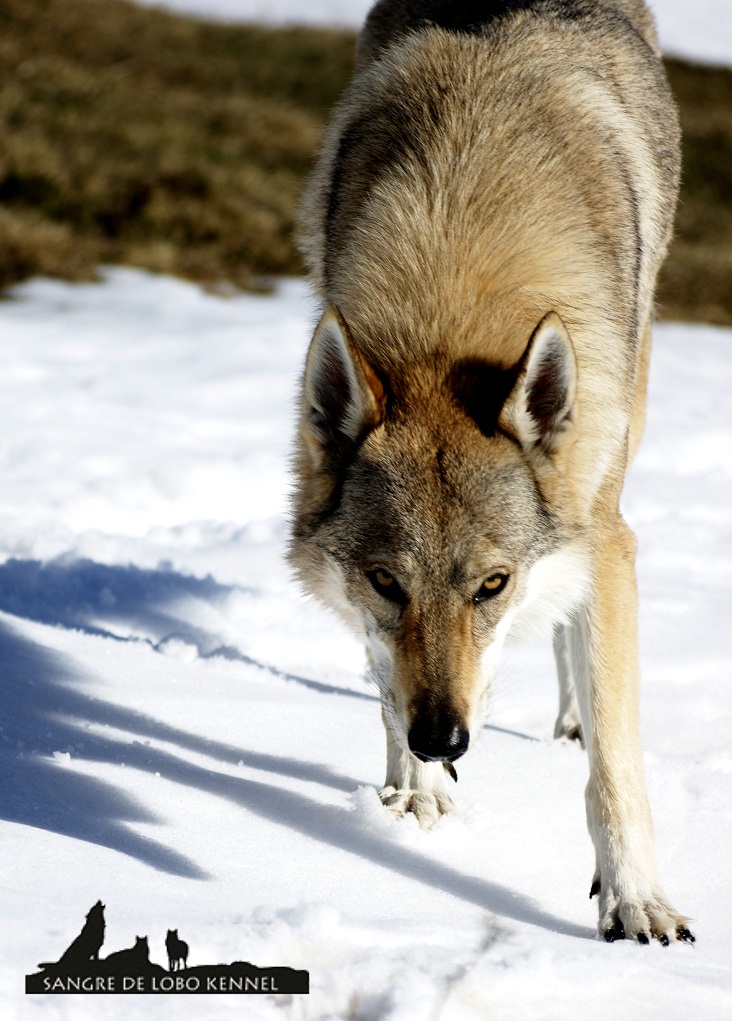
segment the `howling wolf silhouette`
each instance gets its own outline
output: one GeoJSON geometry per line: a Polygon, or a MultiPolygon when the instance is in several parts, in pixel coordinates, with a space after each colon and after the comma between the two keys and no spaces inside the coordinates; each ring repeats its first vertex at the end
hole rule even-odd
{"type": "Polygon", "coordinates": [[[91,960],[99,960],[99,951],[104,941],[105,933],[104,904],[99,900],[92,907],[87,914],[85,923],[80,933],[64,952],[57,962],[43,962],[38,965],[42,968],[59,967],[73,967],[91,960]]]}

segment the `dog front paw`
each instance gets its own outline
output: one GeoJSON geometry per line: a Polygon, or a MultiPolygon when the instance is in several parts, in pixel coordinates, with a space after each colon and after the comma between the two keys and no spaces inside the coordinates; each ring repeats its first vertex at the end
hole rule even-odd
{"type": "Polygon", "coordinates": [[[696,937],[690,932],[688,918],[678,914],[662,895],[652,895],[647,898],[633,899],[616,895],[612,889],[605,891],[595,878],[590,895],[600,892],[599,932],[608,943],[623,939],[632,939],[641,944],[648,944],[651,939],[657,939],[664,947],[675,941],[693,944],[696,937]]]}
{"type": "Polygon", "coordinates": [[[409,789],[398,789],[392,786],[387,786],[381,790],[379,795],[383,805],[396,817],[401,818],[408,813],[414,814],[420,826],[426,829],[431,828],[441,816],[455,811],[456,807],[451,797],[443,791],[439,790],[429,791],[409,789]]]}

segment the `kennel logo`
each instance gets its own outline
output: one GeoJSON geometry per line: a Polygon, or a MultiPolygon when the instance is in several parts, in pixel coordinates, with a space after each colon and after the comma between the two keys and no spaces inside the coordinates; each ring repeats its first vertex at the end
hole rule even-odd
{"type": "Polygon", "coordinates": [[[190,945],[179,936],[177,928],[167,930],[165,945],[168,969],[151,961],[147,936],[137,936],[134,946],[99,957],[105,938],[105,905],[98,901],[88,912],[82,930],[56,961],[39,963],[40,972],[25,977],[25,993],[114,993],[123,994],[146,993],[194,993],[287,994],[309,993],[309,972],[285,967],[257,967],[248,962],[236,961],[230,964],[189,966],[190,945]]]}

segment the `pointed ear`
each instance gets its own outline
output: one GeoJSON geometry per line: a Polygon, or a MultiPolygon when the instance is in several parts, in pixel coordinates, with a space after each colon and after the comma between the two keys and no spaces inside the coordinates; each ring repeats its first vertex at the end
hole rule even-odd
{"type": "Polygon", "coordinates": [[[525,449],[539,449],[550,458],[557,451],[563,439],[570,431],[575,405],[577,369],[574,350],[564,323],[556,313],[550,312],[541,321],[532,335],[520,365],[518,379],[501,413],[500,424],[516,437],[525,449]]]}
{"type": "Polygon", "coordinates": [[[382,421],[385,398],[384,389],[377,375],[352,342],[347,326],[336,306],[330,305],[317,327],[311,343],[306,362],[303,384],[303,401],[301,423],[301,432],[316,468],[320,468],[326,455],[340,453],[355,446],[365,434],[382,421]]]}

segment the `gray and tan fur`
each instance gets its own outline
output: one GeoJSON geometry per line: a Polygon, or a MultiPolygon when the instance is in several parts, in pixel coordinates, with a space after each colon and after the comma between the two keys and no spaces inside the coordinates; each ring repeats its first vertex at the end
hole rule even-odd
{"type": "Polygon", "coordinates": [[[642,433],[655,279],[669,242],[678,187],[679,141],[677,115],[662,69],[652,20],[641,0],[382,1],[372,10],[359,41],[356,74],[332,121],[304,206],[304,247],[324,312],[311,344],[303,379],[291,559],[305,587],[337,612],[364,638],[381,695],[387,738],[387,777],[381,800],[396,813],[411,811],[426,825],[451,808],[452,766],[485,721],[502,644],[508,635],[542,626],[552,628],[561,690],[556,736],[584,740],[589,754],[588,823],[597,854],[593,892],[599,892],[600,930],[608,939],[692,940],[686,920],[669,905],[657,876],[639,738],[635,539],[618,511],[624,475],[642,433]]]}

